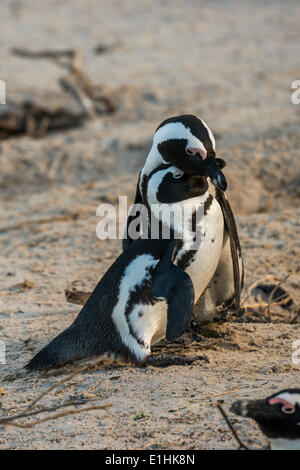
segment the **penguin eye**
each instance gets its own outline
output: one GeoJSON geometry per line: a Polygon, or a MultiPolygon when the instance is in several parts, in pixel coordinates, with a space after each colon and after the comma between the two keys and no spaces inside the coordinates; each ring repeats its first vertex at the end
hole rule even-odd
{"type": "Polygon", "coordinates": [[[184,172],[178,169],[174,174],[173,172],[173,178],[178,179],[180,179],[184,174],[184,172]]]}
{"type": "Polygon", "coordinates": [[[293,414],[295,412],[295,408],[290,406],[285,406],[282,408],[282,412],[286,413],[287,414],[293,414]]]}
{"type": "Polygon", "coordinates": [[[269,400],[269,404],[272,405],[279,404],[277,403],[284,405],[281,407],[281,411],[286,414],[291,414],[295,413],[296,410],[294,405],[286,400],[281,398],[273,398],[269,400]]]}

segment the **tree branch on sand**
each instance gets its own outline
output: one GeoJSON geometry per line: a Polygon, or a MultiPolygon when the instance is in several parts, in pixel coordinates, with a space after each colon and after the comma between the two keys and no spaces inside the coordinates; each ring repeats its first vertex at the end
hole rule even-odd
{"type": "Polygon", "coordinates": [[[217,407],[223,417],[233,436],[238,443],[239,445],[239,450],[243,449],[246,450],[252,450],[244,444],[239,437],[237,433],[229,419],[225,411],[222,406],[222,400],[221,400],[216,403],[213,405],[217,407]]]}
{"type": "MultiPolygon", "coordinates": [[[[105,410],[113,405],[109,404],[95,404],[91,406],[83,406],[82,405],[93,402],[98,402],[99,399],[70,400],[63,403],[52,405],[54,406],[34,409],[39,402],[52,391],[82,373],[95,368],[101,361],[99,358],[91,362],[89,360],[87,365],[77,366],[73,372],[62,379],[56,382],[44,391],[34,400],[29,404],[25,411],[6,417],[0,417],[0,425],[8,426],[12,426],[20,428],[31,428],[38,424],[63,417],[93,410],[105,410]],[[25,423],[20,422],[20,419],[25,418],[29,418],[46,413],[45,417],[25,423]],[[79,409],[72,409],[54,414],[51,414],[55,411],[76,406],[81,406],[79,409]]],[[[86,363],[87,361],[82,362],[86,363]]]]}
{"type": "Polygon", "coordinates": [[[50,102],[41,103],[31,97],[27,98],[20,102],[7,101],[7,105],[1,108],[0,119],[0,140],[18,134],[25,134],[37,138],[43,137],[48,131],[61,130],[69,128],[81,126],[86,120],[95,118],[104,113],[109,114],[116,111],[116,105],[112,97],[103,86],[94,84],[84,68],[83,61],[83,52],[79,49],[53,50],[47,50],[33,51],[21,48],[13,48],[11,51],[13,55],[31,60],[48,60],[68,72],[66,76],[59,78],[58,82],[62,91],[70,96],[75,105],[75,111],[66,107],[62,107],[60,101],[55,108],[50,102]]]}

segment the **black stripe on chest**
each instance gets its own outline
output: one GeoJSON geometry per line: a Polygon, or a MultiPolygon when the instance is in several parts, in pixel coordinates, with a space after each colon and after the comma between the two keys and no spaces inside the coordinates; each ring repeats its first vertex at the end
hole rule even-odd
{"type": "MultiPolygon", "coordinates": [[[[155,305],[159,300],[154,297],[152,293],[152,285],[150,280],[152,277],[156,267],[150,267],[146,268],[146,272],[150,274],[150,278],[144,279],[134,290],[130,291],[130,295],[126,305],[124,313],[126,320],[130,333],[136,340],[141,346],[148,347],[142,339],[140,339],[133,329],[129,317],[134,308],[137,304],[148,305],[155,305]]],[[[142,312],[139,313],[142,314],[142,312]]]]}
{"type": "MultiPolygon", "coordinates": [[[[195,260],[198,249],[188,250],[184,251],[180,257],[177,262],[177,266],[184,270],[186,270],[195,260]]],[[[195,233],[197,229],[197,225],[198,213],[203,210],[201,205],[201,207],[192,213],[192,217],[190,223],[190,227],[193,233],[195,233]]],[[[204,217],[208,213],[210,208],[212,205],[214,198],[210,193],[208,197],[204,203],[204,217]]],[[[178,247],[177,254],[183,246],[183,242],[181,239],[178,247]]],[[[194,241],[196,241],[196,234],[194,237],[194,241]]]]}

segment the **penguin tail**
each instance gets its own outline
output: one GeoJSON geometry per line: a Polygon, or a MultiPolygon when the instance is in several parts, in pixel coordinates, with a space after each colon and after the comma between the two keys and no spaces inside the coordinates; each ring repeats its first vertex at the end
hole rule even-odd
{"type": "Polygon", "coordinates": [[[81,340],[82,335],[79,335],[78,328],[76,328],[74,324],[64,331],[55,338],[46,346],[40,351],[24,366],[27,371],[33,371],[47,369],[62,366],[73,361],[96,355],[103,353],[102,348],[97,345],[97,348],[93,345],[81,340]]]}

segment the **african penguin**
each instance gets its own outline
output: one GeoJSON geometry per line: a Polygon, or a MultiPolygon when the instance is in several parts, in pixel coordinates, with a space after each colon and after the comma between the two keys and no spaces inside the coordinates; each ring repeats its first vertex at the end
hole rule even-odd
{"type": "Polygon", "coordinates": [[[241,400],[234,403],[231,408],[232,412],[240,416],[252,418],[256,421],[262,431],[270,441],[272,450],[300,450],[300,388],[295,388],[281,391],[264,399],[258,400],[241,400]]]}
{"type": "Polygon", "coordinates": [[[224,234],[224,223],[221,208],[217,201],[208,191],[208,186],[207,178],[195,175],[190,176],[182,172],[176,174],[172,177],[168,168],[170,164],[161,165],[148,176],[145,193],[149,207],[155,207],[158,212],[161,203],[166,204],[176,215],[176,209],[180,208],[179,214],[187,213],[187,219],[183,225],[182,220],[170,220],[168,211],[165,218],[162,210],[162,221],[165,227],[169,225],[174,231],[179,239],[178,248],[174,258],[174,263],[189,275],[193,283],[196,303],[216,271],[222,253],[224,234]],[[199,197],[182,198],[178,188],[177,182],[193,181],[198,181],[199,188],[203,188],[204,193],[199,197]],[[195,235],[201,228],[204,230],[197,245],[194,241],[195,235]],[[195,226],[197,212],[199,216],[198,226],[195,226]],[[190,208],[190,216],[188,212],[190,208]]]}
{"type": "MultiPolygon", "coordinates": [[[[162,165],[172,164],[188,175],[201,175],[207,178],[210,197],[207,202],[207,217],[208,225],[206,251],[201,250],[201,256],[196,256],[186,243],[182,248],[181,254],[185,262],[181,267],[190,274],[193,282],[197,285],[196,296],[195,319],[201,322],[211,321],[216,315],[216,311],[219,306],[229,307],[238,312],[240,307],[240,296],[243,285],[243,264],[238,234],[233,214],[228,200],[224,192],[227,186],[227,181],[221,169],[227,164],[221,159],[216,158],[216,144],[212,132],[204,121],[193,115],[182,115],[167,119],[159,125],[154,135],[152,146],[145,163],[140,173],[136,191],[135,204],[145,204],[150,212],[152,203],[149,199],[148,191],[149,179],[154,171],[162,165]],[[205,283],[201,270],[203,263],[210,263],[211,257],[215,258],[207,272],[207,277],[205,283]],[[217,237],[212,236],[208,242],[209,233],[215,223],[217,229],[217,237]],[[221,251],[219,245],[221,236],[223,237],[221,251]],[[201,273],[197,281],[197,272],[201,273]]],[[[129,232],[130,224],[135,221],[136,213],[129,215],[122,250],[126,250],[132,241],[129,232]]]]}
{"type": "MultiPolygon", "coordinates": [[[[157,214],[161,223],[169,224],[170,232],[168,238],[159,235],[158,239],[138,238],[119,256],[100,281],[72,325],[53,340],[32,359],[26,367],[29,371],[62,365],[75,360],[98,355],[111,355],[116,358],[127,359],[135,363],[143,362],[150,353],[152,344],[165,337],[171,341],[182,335],[189,325],[194,307],[195,291],[203,290],[204,286],[200,276],[194,287],[189,274],[184,269],[185,260],[183,245],[190,242],[197,219],[183,219],[183,224],[179,228],[181,239],[176,238],[176,219],[164,219],[164,215],[157,214]]],[[[164,164],[150,174],[147,188],[149,200],[164,205],[171,202],[175,213],[181,210],[186,204],[190,207],[193,200],[193,207],[221,220],[219,207],[209,199],[207,177],[186,175],[170,164],[164,164]],[[173,202],[175,193],[177,202],[173,202]]],[[[216,245],[221,252],[223,228],[216,223],[212,225],[209,241],[214,237],[216,245]]],[[[203,261],[203,277],[211,276],[218,260],[216,258],[203,261]]]]}
{"type": "MultiPolygon", "coordinates": [[[[188,174],[196,174],[210,177],[212,181],[222,189],[225,190],[227,186],[226,178],[220,169],[224,161],[215,158],[215,152],[216,146],[213,134],[204,121],[193,115],[182,115],[165,119],[158,127],[154,135],[151,148],[144,165],[140,173],[136,190],[135,203],[147,203],[145,191],[150,173],[162,164],[171,163],[183,171],[188,174]]],[[[131,239],[127,237],[122,241],[124,250],[131,243],[131,239]]],[[[129,216],[129,223],[131,219],[129,216]]]]}
{"type": "Polygon", "coordinates": [[[154,134],[153,143],[141,173],[140,189],[143,193],[143,183],[151,171],[161,163],[170,162],[186,173],[191,174],[199,174],[210,177],[216,185],[225,190],[227,185],[225,177],[217,164],[215,157],[216,146],[214,136],[204,121],[192,115],[181,115],[183,116],[173,117],[166,120],[161,123],[154,134]]]}

